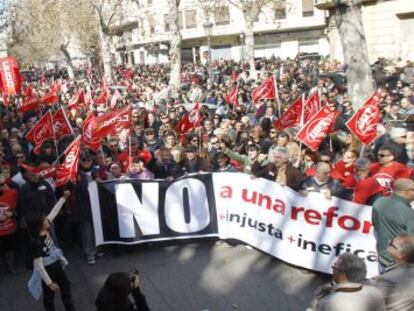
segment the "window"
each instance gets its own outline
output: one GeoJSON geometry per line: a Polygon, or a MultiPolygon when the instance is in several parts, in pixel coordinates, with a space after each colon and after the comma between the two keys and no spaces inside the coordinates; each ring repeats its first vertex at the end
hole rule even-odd
{"type": "Polygon", "coordinates": [[[189,10],[185,11],[185,19],[186,27],[187,29],[196,28],[197,26],[196,10],[189,10]]]}
{"type": "Polygon", "coordinates": [[[304,17],[313,16],[314,14],[314,5],[313,0],[302,0],[302,16],[304,17]]]}
{"type": "Polygon", "coordinates": [[[178,27],[179,29],[183,29],[183,17],[182,12],[178,12],[178,27]]]}
{"type": "Polygon", "coordinates": [[[319,53],[319,44],[318,40],[304,40],[299,42],[299,53],[319,53]]]}
{"type": "Polygon", "coordinates": [[[274,16],[275,20],[285,19],[286,17],[286,0],[276,0],[278,1],[274,1],[273,8],[274,6],[274,16]]]}
{"type": "Polygon", "coordinates": [[[165,31],[169,31],[170,29],[169,14],[164,14],[164,29],[165,31]]]}
{"type": "Polygon", "coordinates": [[[151,35],[155,33],[155,21],[154,16],[150,15],[148,18],[149,32],[151,35]]]}
{"type": "Polygon", "coordinates": [[[143,37],[145,34],[144,21],[141,17],[139,24],[140,26],[139,28],[141,37],[143,37]]]}
{"type": "Polygon", "coordinates": [[[223,6],[221,7],[217,7],[214,12],[215,25],[226,25],[230,23],[230,14],[229,9],[227,6],[223,6]]]}

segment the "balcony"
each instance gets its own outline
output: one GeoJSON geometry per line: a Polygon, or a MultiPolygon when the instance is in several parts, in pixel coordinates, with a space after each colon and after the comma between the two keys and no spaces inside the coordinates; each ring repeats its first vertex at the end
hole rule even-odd
{"type": "MultiPolygon", "coordinates": [[[[315,0],[315,7],[321,10],[328,10],[334,8],[339,4],[346,4],[350,1],[348,0],[315,0]]],[[[375,0],[359,0],[360,4],[365,4],[374,3],[377,1],[375,0]]]]}

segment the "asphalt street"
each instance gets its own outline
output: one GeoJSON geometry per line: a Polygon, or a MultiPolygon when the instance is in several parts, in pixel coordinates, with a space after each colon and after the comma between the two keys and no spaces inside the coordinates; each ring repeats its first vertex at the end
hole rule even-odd
{"type": "MultiPolygon", "coordinates": [[[[312,298],[316,288],[328,280],[327,276],[316,273],[310,273],[289,265],[256,250],[248,248],[242,244],[233,246],[211,239],[168,242],[155,242],[149,246],[142,245],[134,246],[129,253],[124,253],[117,257],[112,254],[110,248],[106,247],[104,257],[100,258],[94,266],[89,266],[80,254],[80,250],[73,246],[64,246],[64,252],[70,262],[67,272],[72,283],[73,295],[77,310],[84,311],[94,310],[94,300],[108,274],[115,271],[129,271],[136,267],[140,272],[143,291],[152,310],[157,311],[208,311],[243,310],[261,311],[280,310],[305,310],[312,298]]],[[[7,276],[3,264],[0,267],[0,311],[32,311],[43,310],[41,301],[36,301],[29,295],[26,284],[31,274],[19,264],[16,276],[7,276]]],[[[56,297],[57,310],[64,310],[59,297],[56,297]]]]}

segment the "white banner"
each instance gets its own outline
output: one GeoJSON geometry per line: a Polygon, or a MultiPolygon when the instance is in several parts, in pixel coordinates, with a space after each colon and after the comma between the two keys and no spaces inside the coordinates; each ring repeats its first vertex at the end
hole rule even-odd
{"type": "Polygon", "coordinates": [[[378,274],[377,254],[371,221],[372,207],[358,204],[335,198],[328,200],[320,193],[312,193],[305,197],[290,189],[264,179],[256,179],[244,174],[221,173],[213,175],[219,237],[223,239],[232,238],[243,241],[271,255],[289,263],[309,269],[327,273],[331,273],[331,266],[338,256],[344,252],[349,251],[363,258],[367,265],[367,272],[369,278],[378,274]]]}
{"type": "Polygon", "coordinates": [[[91,183],[89,190],[91,199],[96,241],[98,245],[110,243],[132,244],[172,239],[192,238],[208,236],[218,236],[223,239],[238,239],[290,264],[326,273],[331,273],[331,266],[341,253],[352,252],[365,260],[369,277],[377,275],[378,270],[376,249],[371,220],[372,207],[361,205],[335,198],[328,200],[320,193],[312,193],[305,197],[288,188],[264,179],[254,179],[249,175],[238,173],[214,173],[188,176],[171,182],[161,181],[143,181],[137,180],[113,181],[99,184],[91,183]]]}

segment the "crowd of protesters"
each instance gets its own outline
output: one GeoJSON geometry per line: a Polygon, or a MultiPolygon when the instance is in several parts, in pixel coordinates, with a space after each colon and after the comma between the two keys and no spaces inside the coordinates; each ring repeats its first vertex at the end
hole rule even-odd
{"type": "MultiPolygon", "coordinates": [[[[348,97],[344,78],[347,68],[338,62],[322,58],[315,59],[302,56],[289,61],[275,58],[257,60],[257,70],[250,70],[246,64],[225,60],[216,61],[210,66],[195,64],[183,64],[181,88],[169,84],[169,65],[140,65],[128,67],[119,66],[114,68],[114,76],[109,86],[111,94],[104,103],[82,103],[67,110],[71,98],[81,89],[89,91],[93,99],[99,98],[105,87],[99,72],[92,67],[79,67],[75,79],[70,79],[57,70],[45,71],[32,67],[23,88],[31,87],[41,98],[57,83],[65,86],[59,90],[59,102],[22,113],[19,108],[23,101],[21,96],[5,98],[0,106],[0,203],[0,255],[4,256],[8,271],[14,274],[13,253],[24,239],[16,234],[18,227],[39,238],[39,223],[55,209],[59,197],[71,193],[57,220],[62,224],[48,227],[48,240],[57,242],[66,237],[68,224],[74,237],[78,240],[88,263],[93,265],[99,253],[95,245],[88,185],[91,181],[104,182],[108,180],[129,178],[174,180],[187,174],[203,172],[243,172],[255,178],[265,178],[291,188],[306,196],[311,191],[321,192],[329,199],[334,196],[359,203],[373,205],[380,215],[383,198],[398,200],[403,210],[414,198],[411,192],[414,163],[414,66],[412,62],[395,61],[380,59],[372,66],[374,81],[380,92],[381,120],[376,141],[365,148],[344,124],[353,116],[355,105],[362,105],[365,99],[353,104],[348,97]],[[60,155],[75,137],[82,133],[82,125],[89,112],[99,115],[128,105],[132,108],[130,136],[105,136],[98,151],[93,151],[82,145],[77,180],[63,188],[55,187],[54,178],[42,178],[27,167],[48,167],[62,160],[60,155]],[[322,103],[339,112],[333,131],[323,141],[315,153],[295,140],[296,128],[277,131],[272,124],[302,94],[308,95],[316,91],[320,92],[322,103]],[[74,133],[57,141],[45,141],[37,154],[25,135],[47,110],[56,111],[65,108],[74,133]],[[261,100],[253,104],[251,92],[266,78],[273,75],[277,78],[278,98],[261,100]],[[177,125],[186,113],[197,102],[201,104],[201,126],[184,133],[177,132],[177,125]],[[226,97],[237,84],[239,88],[237,104],[226,102],[226,97]],[[120,94],[114,105],[109,108],[116,91],[120,94]]],[[[402,215],[398,225],[389,229],[387,216],[377,215],[373,222],[377,230],[389,239],[404,231],[414,233],[414,210],[407,210],[389,216],[402,215]]],[[[385,255],[386,244],[382,242],[380,262],[384,268],[392,266],[394,262],[385,255]]],[[[37,247],[36,256],[44,255],[44,249],[37,247]]],[[[69,294],[67,310],[72,308],[69,294]]],[[[45,305],[50,304],[50,295],[45,305]]]]}

